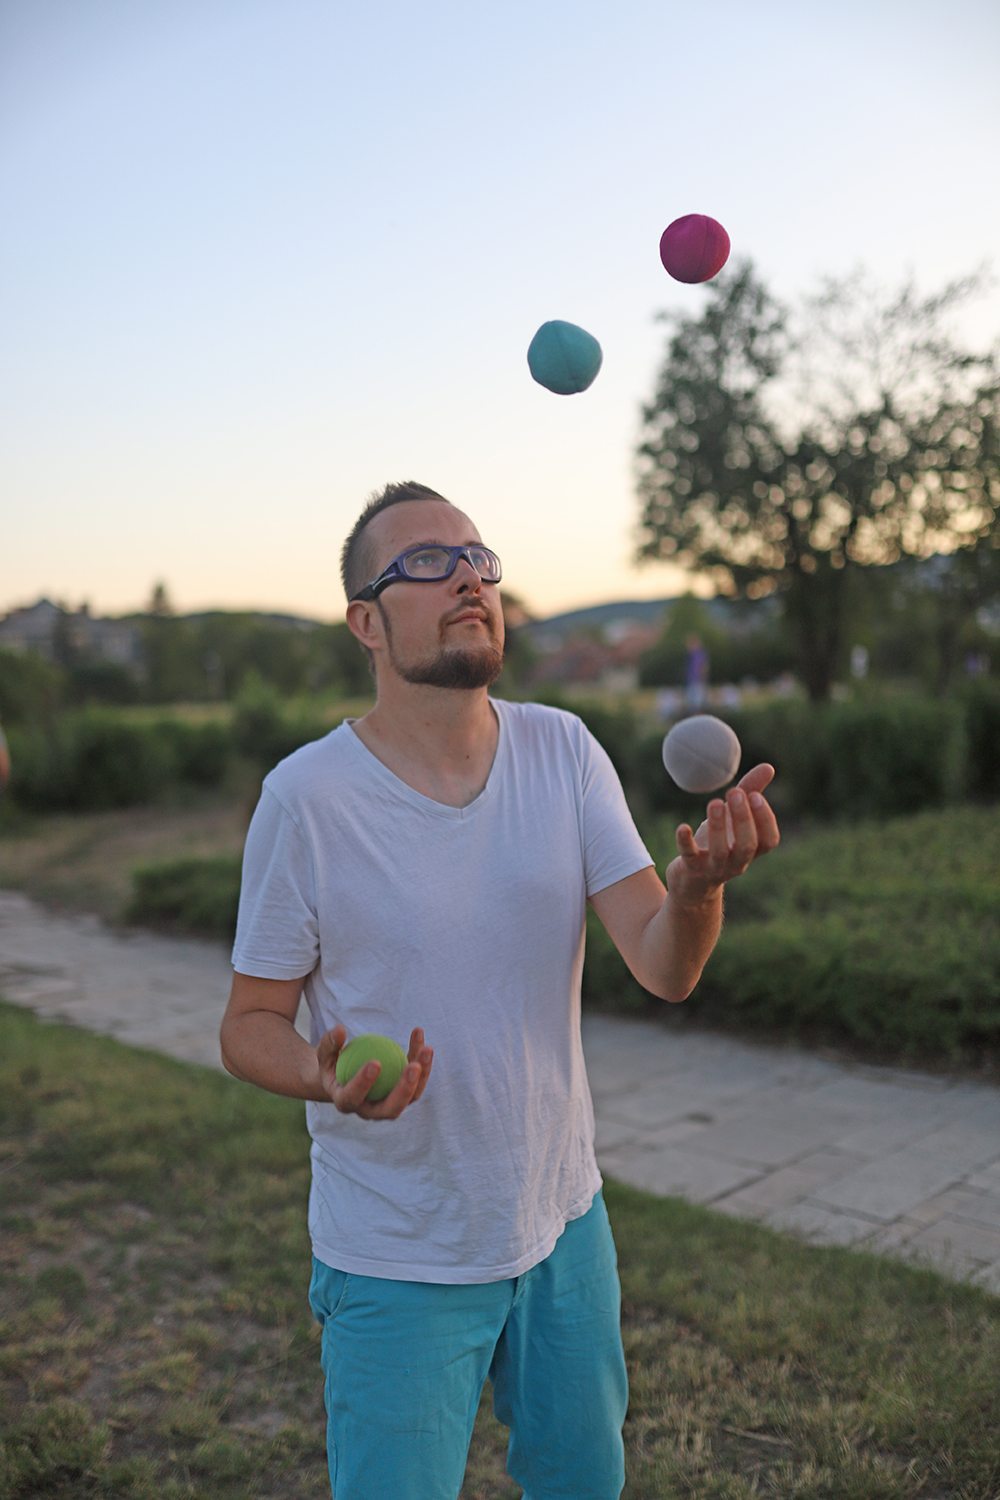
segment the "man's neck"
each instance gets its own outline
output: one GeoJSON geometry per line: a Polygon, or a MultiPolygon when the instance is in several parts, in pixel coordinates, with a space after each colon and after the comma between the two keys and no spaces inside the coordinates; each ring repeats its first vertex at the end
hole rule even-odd
{"type": "Polygon", "coordinates": [[[374,708],[352,726],[368,749],[402,780],[430,798],[455,806],[467,806],[485,787],[496,751],[499,726],[486,689],[460,690],[394,683],[388,691],[381,688],[374,708]]]}

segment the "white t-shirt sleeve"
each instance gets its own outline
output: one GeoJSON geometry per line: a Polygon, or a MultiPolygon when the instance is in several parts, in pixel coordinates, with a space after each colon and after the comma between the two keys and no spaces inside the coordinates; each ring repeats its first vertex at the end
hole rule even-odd
{"type": "Polygon", "coordinates": [[[606,751],[586,727],[582,726],[582,768],[583,850],[586,894],[588,898],[615,883],[654,863],[639,834],[627,804],[620,780],[606,751]]]}
{"type": "Polygon", "coordinates": [[[266,784],[249,828],[244,852],[242,880],[232,964],[235,971],[255,977],[280,979],[301,978],[313,972],[319,957],[319,945],[315,872],[308,843],[294,818],[266,784]]]}

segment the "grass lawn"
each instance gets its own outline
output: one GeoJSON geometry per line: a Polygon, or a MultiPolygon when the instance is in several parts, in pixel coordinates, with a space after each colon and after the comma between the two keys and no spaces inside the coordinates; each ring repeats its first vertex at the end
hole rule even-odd
{"type": "MultiPolygon", "coordinates": [[[[0,1006],[0,1262],[0,1498],[118,1496],[149,1500],[325,1497],[326,1483],[317,1333],[307,1307],[307,1144],[301,1104],[264,1095],[218,1074],[161,1058],[0,1006]]],[[[759,1227],[609,1184],[607,1197],[619,1247],[632,1398],[627,1427],[628,1500],[752,1496],[987,1500],[1000,1494],[999,1301],[925,1271],[839,1249],[813,1249],[759,1227]]],[[[504,1476],[504,1434],[483,1400],[463,1500],[513,1500],[518,1492],[504,1476]]]]}

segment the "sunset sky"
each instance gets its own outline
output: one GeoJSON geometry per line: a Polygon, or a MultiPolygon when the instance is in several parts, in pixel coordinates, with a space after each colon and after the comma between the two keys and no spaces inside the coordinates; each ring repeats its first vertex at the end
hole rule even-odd
{"type": "MultiPolygon", "coordinates": [[[[633,566],[637,512],[631,455],[666,337],[658,310],[699,311],[707,293],[668,279],[656,253],[663,226],[685,212],[714,214],[780,297],[793,300],[827,275],[865,267],[890,287],[911,273],[926,292],[996,257],[1000,241],[1000,7],[992,0],[674,4],[669,0],[507,0],[503,5],[379,0],[5,0],[0,9],[0,400],[0,614],[42,595],[109,614],[142,607],[161,579],[178,609],[255,607],[342,619],[338,550],[367,494],[392,479],[417,478],[462,506],[503,559],[506,582],[540,615],[597,601],[670,595],[687,584],[672,568],[633,566]],[[579,322],[603,343],[605,368],[585,395],[558,398],[532,383],[524,355],[533,332],[550,317],[579,322]]],[[[1000,336],[1000,291],[995,283],[967,327],[972,339],[1000,336]]]]}

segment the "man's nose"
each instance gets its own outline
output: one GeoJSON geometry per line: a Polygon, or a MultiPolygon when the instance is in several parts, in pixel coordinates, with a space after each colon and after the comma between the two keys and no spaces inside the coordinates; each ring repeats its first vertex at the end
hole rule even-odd
{"type": "Polygon", "coordinates": [[[457,593],[468,591],[480,592],[482,585],[482,579],[467,554],[461,554],[457,562],[453,576],[457,593]]]}

